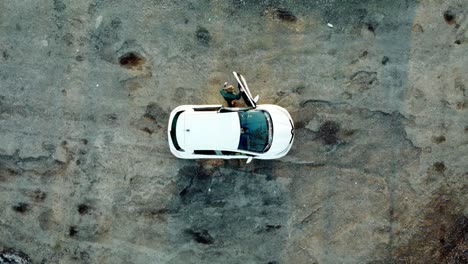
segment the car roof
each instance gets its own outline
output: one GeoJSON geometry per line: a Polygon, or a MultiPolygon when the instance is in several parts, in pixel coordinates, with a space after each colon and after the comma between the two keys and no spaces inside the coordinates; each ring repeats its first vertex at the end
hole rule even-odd
{"type": "Polygon", "coordinates": [[[215,111],[187,111],[181,114],[181,119],[184,123],[177,126],[178,134],[183,135],[184,139],[180,141],[182,149],[189,150],[235,150],[238,146],[240,138],[240,123],[237,111],[233,112],[219,113],[215,111]]]}

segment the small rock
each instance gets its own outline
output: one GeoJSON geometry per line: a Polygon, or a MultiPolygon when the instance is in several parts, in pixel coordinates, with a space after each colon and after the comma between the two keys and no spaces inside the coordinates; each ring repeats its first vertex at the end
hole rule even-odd
{"type": "Polygon", "coordinates": [[[53,155],[53,159],[62,163],[66,163],[68,159],[68,152],[63,145],[58,145],[55,150],[55,151],[53,155]]]}

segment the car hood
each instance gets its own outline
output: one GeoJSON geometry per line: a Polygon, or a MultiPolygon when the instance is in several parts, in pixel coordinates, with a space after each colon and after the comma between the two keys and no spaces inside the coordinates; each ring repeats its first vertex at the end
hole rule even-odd
{"type": "Polygon", "coordinates": [[[293,134],[292,133],[293,126],[292,125],[289,117],[285,112],[278,109],[274,109],[269,111],[272,119],[273,125],[273,139],[272,144],[268,152],[274,154],[279,153],[283,151],[288,148],[291,142],[293,134]]]}
{"type": "Polygon", "coordinates": [[[240,121],[237,113],[220,113],[199,111],[201,112],[185,112],[180,115],[178,125],[176,129],[177,137],[181,148],[188,151],[197,150],[217,150],[236,149],[238,146],[240,138],[240,121]]]}

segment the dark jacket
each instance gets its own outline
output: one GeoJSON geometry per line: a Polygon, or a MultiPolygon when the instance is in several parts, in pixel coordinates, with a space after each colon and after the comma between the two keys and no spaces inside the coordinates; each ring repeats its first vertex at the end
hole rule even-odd
{"type": "Polygon", "coordinates": [[[228,92],[221,88],[220,92],[224,99],[229,103],[233,100],[239,100],[241,98],[241,94],[236,94],[232,92],[228,92]]]}

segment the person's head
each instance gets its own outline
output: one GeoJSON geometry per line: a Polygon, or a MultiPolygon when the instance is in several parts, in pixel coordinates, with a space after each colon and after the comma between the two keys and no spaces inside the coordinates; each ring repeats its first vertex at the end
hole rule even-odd
{"type": "Polygon", "coordinates": [[[234,87],[232,85],[228,85],[228,86],[224,88],[225,91],[231,93],[235,92],[234,91],[234,87]]]}

